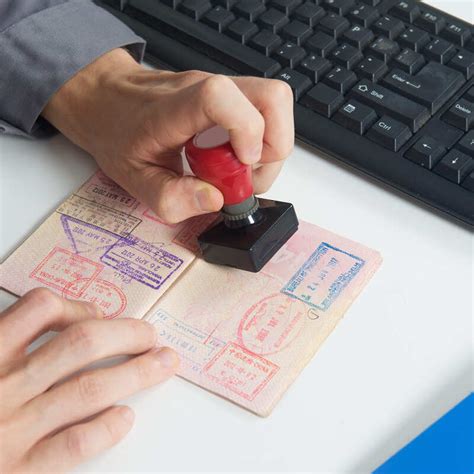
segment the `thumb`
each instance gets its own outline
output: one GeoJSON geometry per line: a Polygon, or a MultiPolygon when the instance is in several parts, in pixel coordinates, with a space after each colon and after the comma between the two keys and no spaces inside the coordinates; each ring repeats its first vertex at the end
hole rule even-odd
{"type": "Polygon", "coordinates": [[[143,171],[141,177],[136,184],[136,193],[141,201],[148,205],[157,215],[161,219],[167,223],[177,223],[194,216],[219,211],[223,205],[223,195],[216,187],[193,176],[182,176],[168,169],[157,166],[152,166],[143,171]]]}

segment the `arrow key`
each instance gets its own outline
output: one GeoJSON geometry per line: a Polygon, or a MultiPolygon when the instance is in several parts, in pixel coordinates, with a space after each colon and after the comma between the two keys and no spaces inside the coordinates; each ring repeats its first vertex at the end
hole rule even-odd
{"type": "Polygon", "coordinates": [[[434,171],[438,174],[457,184],[460,184],[473,168],[474,160],[460,151],[452,149],[439,163],[434,171]]]}
{"type": "Polygon", "coordinates": [[[405,157],[421,166],[431,170],[446,153],[446,149],[434,139],[428,136],[423,136],[405,153],[405,157]]]}
{"type": "Polygon", "coordinates": [[[474,158],[474,130],[469,132],[457,143],[456,148],[457,148],[464,153],[474,158]]]}

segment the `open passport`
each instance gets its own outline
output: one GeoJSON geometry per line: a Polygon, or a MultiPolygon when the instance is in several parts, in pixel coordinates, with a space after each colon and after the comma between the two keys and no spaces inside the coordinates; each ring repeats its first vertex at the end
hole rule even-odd
{"type": "Polygon", "coordinates": [[[96,302],[107,318],[128,317],[146,319],[157,326],[160,345],[173,347],[181,357],[179,375],[262,416],[268,415],[286,390],[309,361],[380,265],[381,257],[378,252],[301,220],[299,229],[258,274],[210,264],[199,258],[197,235],[218,218],[217,213],[191,219],[176,225],[168,225],[99,171],[57,208],[27,240],[3,262],[0,268],[0,286],[18,296],[35,287],[46,286],[66,298],[96,302]]]}

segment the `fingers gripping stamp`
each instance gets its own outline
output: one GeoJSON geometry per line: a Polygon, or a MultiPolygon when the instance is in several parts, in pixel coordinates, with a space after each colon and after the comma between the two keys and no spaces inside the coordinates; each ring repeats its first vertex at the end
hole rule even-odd
{"type": "Polygon", "coordinates": [[[240,162],[232,149],[227,131],[219,127],[215,127],[198,134],[186,143],[185,152],[189,165],[196,176],[218,188],[224,196],[224,205],[221,211],[223,219],[214,226],[203,232],[197,239],[204,259],[209,262],[225,265],[257,273],[298,229],[298,222],[293,204],[266,199],[258,198],[254,195],[252,182],[251,167],[240,162]]]}

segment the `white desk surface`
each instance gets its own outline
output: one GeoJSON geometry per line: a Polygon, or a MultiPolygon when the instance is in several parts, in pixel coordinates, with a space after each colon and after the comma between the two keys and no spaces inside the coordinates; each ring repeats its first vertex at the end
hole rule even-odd
{"type": "MultiPolygon", "coordinates": [[[[237,471],[258,471],[365,472],[375,468],[469,393],[472,389],[472,336],[473,236],[469,230],[417,204],[413,200],[298,145],[268,196],[294,203],[299,217],[379,250],[384,258],[383,265],[305,370],[295,382],[269,418],[262,419],[179,378],[126,400],[136,412],[135,426],[126,439],[110,451],[81,467],[79,471],[160,471],[220,472],[237,471]]],[[[71,192],[92,174],[96,166],[92,159],[60,135],[41,142],[0,136],[0,258],[4,258],[71,192]]],[[[432,1],[432,4],[472,21],[474,17],[474,1],[432,1]]],[[[0,310],[15,300],[13,296],[0,292],[0,310]]]]}

